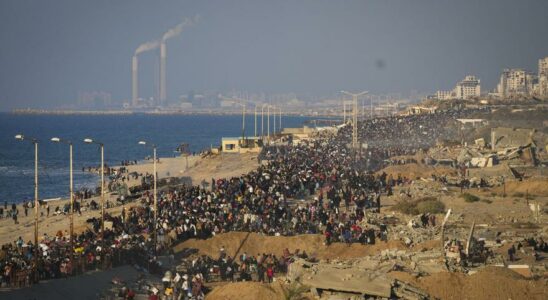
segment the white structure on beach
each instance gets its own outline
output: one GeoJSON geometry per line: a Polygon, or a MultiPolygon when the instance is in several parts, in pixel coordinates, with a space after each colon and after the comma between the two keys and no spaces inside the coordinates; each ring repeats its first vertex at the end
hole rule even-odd
{"type": "Polygon", "coordinates": [[[458,82],[456,86],[453,90],[449,91],[436,91],[435,98],[439,100],[459,99],[464,100],[471,99],[480,96],[481,92],[481,87],[479,79],[472,75],[467,75],[462,81],[458,82]]]}

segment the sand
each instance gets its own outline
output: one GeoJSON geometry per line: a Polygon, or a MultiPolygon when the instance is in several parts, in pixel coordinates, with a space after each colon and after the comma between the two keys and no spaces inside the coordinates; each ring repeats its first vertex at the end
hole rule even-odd
{"type": "MultiPolygon", "coordinates": [[[[19,205],[19,224],[15,224],[11,218],[7,219],[0,219],[0,244],[3,244],[15,241],[20,236],[26,241],[30,241],[34,242],[34,210],[29,208],[29,215],[25,217],[23,208],[19,205]]],[[[45,233],[52,237],[60,230],[64,235],[68,235],[70,220],[69,215],[63,215],[53,216],[56,205],[62,207],[68,200],[61,200],[59,201],[53,201],[49,203],[50,207],[50,216],[46,218],[46,211],[45,207],[40,208],[45,216],[39,217],[39,239],[45,233]]],[[[100,218],[100,210],[83,211],[81,216],[74,214],[74,229],[76,233],[84,231],[88,226],[86,220],[93,217],[100,218]]],[[[105,209],[106,213],[115,214],[121,214],[122,206],[105,209]]],[[[110,201],[115,202],[115,196],[112,196],[110,201]]],[[[96,196],[95,201],[99,203],[101,202],[96,196]]],[[[86,200],[91,202],[91,199],[86,200]]]]}
{"type": "MultiPolygon", "coordinates": [[[[548,196],[548,183],[546,180],[538,179],[529,179],[531,180],[519,181],[506,181],[506,195],[512,196],[517,193],[525,195],[527,192],[529,195],[540,196],[548,196]]],[[[502,195],[504,187],[501,186],[494,189],[493,190],[498,193],[502,195]]]]}
{"type": "Polygon", "coordinates": [[[393,278],[412,284],[426,291],[432,296],[441,299],[454,300],[471,299],[546,299],[546,294],[548,290],[546,279],[536,280],[528,280],[515,272],[506,268],[500,267],[487,267],[472,275],[466,275],[462,273],[449,273],[447,272],[439,273],[434,276],[428,276],[421,278],[415,278],[406,273],[400,272],[390,272],[389,275],[393,278]]]}
{"type": "MultiPolygon", "coordinates": [[[[186,169],[186,158],[182,157],[172,158],[161,158],[157,168],[160,178],[171,176],[189,176],[194,184],[199,184],[203,179],[210,183],[212,178],[239,176],[257,168],[258,164],[256,154],[248,153],[246,154],[230,154],[216,155],[203,158],[196,156],[189,157],[189,167],[186,169]]],[[[0,245],[14,241],[20,236],[26,241],[34,241],[34,210],[29,208],[29,215],[25,217],[22,205],[18,205],[19,213],[18,224],[14,224],[13,219],[0,219],[0,245]]],[[[39,238],[45,233],[51,236],[55,235],[59,230],[68,235],[69,225],[69,217],[66,215],[52,216],[56,206],[62,207],[68,200],[63,199],[49,202],[50,210],[50,217],[45,217],[46,213],[45,207],[40,208],[45,216],[39,218],[39,238]]],[[[100,210],[93,211],[83,211],[82,216],[74,215],[75,232],[84,231],[87,227],[86,220],[93,217],[100,218],[100,210]]],[[[128,166],[129,172],[136,171],[140,173],[152,172],[152,161],[142,164],[128,166]]],[[[119,215],[123,206],[117,206],[106,210],[107,213],[119,215]]],[[[110,199],[111,203],[116,203],[116,196],[108,195],[105,201],[110,199]]],[[[99,197],[94,197],[95,201],[100,203],[99,197]]],[[[130,202],[129,206],[137,205],[130,202]]],[[[135,180],[132,184],[138,184],[135,180]]]]}
{"type": "Polygon", "coordinates": [[[238,282],[234,283],[230,283],[214,288],[213,291],[206,295],[206,300],[229,300],[233,299],[244,300],[267,300],[284,299],[282,289],[279,283],[271,283],[273,284],[254,282],[238,282]]]}
{"type": "Polygon", "coordinates": [[[260,253],[273,253],[278,256],[282,255],[285,248],[292,252],[298,249],[305,252],[310,256],[314,256],[320,259],[348,259],[377,254],[386,249],[406,249],[407,247],[399,241],[378,242],[374,245],[351,244],[350,246],[340,243],[335,243],[329,246],[324,245],[324,237],[321,235],[313,234],[285,237],[264,236],[256,233],[234,232],[229,232],[204,240],[191,239],[179,244],[173,248],[176,253],[181,251],[186,248],[198,249],[199,253],[215,258],[219,257],[219,249],[224,246],[228,254],[232,256],[239,255],[245,252],[250,255],[256,255],[260,253]],[[241,249],[238,248],[242,245],[241,249]]]}
{"type": "Polygon", "coordinates": [[[438,166],[438,167],[423,165],[424,164],[409,163],[411,164],[399,165],[395,165],[389,166],[375,173],[380,174],[385,173],[394,177],[392,178],[397,178],[398,175],[411,179],[415,179],[418,177],[426,178],[430,178],[432,174],[439,176],[446,175],[451,176],[455,176],[457,172],[452,168],[444,166],[438,166]]]}

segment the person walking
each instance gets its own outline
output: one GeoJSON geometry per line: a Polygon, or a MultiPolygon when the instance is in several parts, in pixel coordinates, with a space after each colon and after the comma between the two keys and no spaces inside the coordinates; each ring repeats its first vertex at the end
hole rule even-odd
{"type": "Polygon", "coordinates": [[[271,283],[273,282],[274,271],[272,266],[270,264],[267,269],[267,274],[268,282],[271,283]]]}

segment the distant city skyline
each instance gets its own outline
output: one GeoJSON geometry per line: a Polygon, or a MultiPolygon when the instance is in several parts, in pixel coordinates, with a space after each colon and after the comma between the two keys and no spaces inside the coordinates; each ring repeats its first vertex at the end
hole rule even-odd
{"type": "MultiPolygon", "coordinates": [[[[473,75],[480,79],[482,92],[495,89],[504,69],[520,68],[537,73],[539,59],[548,56],[548,17],[548,1],[473,0],[453,1],[420,0],[416,1],[243,1],[121,1],[25,0],[23,1],[0,1],[0,111],[22,108],[51,108],[92,101],[99,93],[103,103],[118,103],[131,100],[131,79],[132,57],[136,48],[144,42],[157,39],[184,19],[200,16],[200,21],[169,41],[167,48],[167,100],[173,102],[191,91],[248,91],[255,93],[329,96],[340,90],[368,90],[373,94],[418,92],[427,93],[449,89],[467,75],[473,75]]],[[[159,52],[152,51],[139,57],[139,93],[144,99],[158,95],[159,52]]]]}

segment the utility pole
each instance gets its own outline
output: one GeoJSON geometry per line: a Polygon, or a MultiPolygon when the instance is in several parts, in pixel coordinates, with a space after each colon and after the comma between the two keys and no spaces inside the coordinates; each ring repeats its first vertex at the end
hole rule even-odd
{"type": "Polygon", "coordinates": [[[264,139],[264,110],[265,106],[269,105],[267,104],[263,104],[261,107],[261,139],[265,140],[264,139]]]}
{"type": "Polygon", "coordinates": [[[279,125],[278,123],[280,134],[282,131],[282,109],[283,108],[279,107],[279,125]]]}
{"type": "Polygon", "coordinates": [[[352,120],[353,125],[352,144],[352,148],[353,148],[355,152],[358,148],[358,132],[357,125],[358,105],[358,97],[364,95],[368,93],[368,91],[364,91],[360,93],[353,94],[345,91],[341,91],[341,93],[352,96],[353,100],[353,122],[352,120]]]}
{"type": "Polygon", "coordinates": [[[370,117],[372,120],[373,116],[373,95],[371,95],[370,98],[370,117]]]}
{"type": "Polygon", "coordinates": [[[245,143],[245,121],[246,107],[245,102],[246,104],[246,100],[239,98],[234,97],[232,98],[228,98],[221,95],[218,96],[224,100],[226,100],[236,104],[242,106],[242,145],[246,144],[245,143]]]}
{"type": "Polygon", "coordinates": [[[70,223],[69,227],[70,241],[70,255],[69,257],[71,265],[74,266],[74,208],[74,204],[73,181],[73,144],[71,141],[62,139],[58,137],[54,137],[50,140],[56,143],[64,143],[69,145],[69,180],[70,202],[70,223]]]}
{"type": "Polygon", "coordinates": [[[268,105],[267,108],[267,139],[269,143],[270,140],[270,111],[271,105],[268,105]]]}
{"type": "Polygon", "coordinates": [[[344,98],[344,96],[342,97],[343,107],[343,124],[346,124],[346,102],[344,98]]]}
{"type": "Polygon", "coordinates": [[[273,135],[277,134],[276,133],[276,106],[272,106],[273,112],[273,135]]]}

